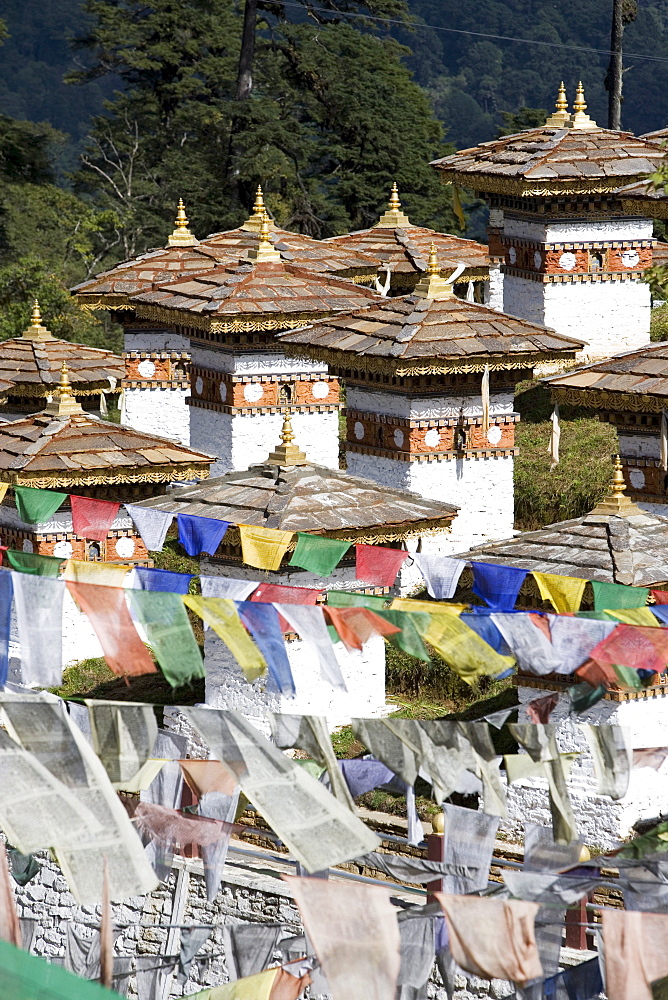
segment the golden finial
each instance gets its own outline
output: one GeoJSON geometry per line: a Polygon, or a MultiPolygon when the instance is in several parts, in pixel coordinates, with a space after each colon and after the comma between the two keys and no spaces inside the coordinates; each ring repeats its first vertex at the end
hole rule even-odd
{"type": "Polygon", "coordinates": [[[436,244],[433,241],[430,245],[428,263],[428,274],[437,275],[440,273],[437,250],[436,244]]]}
{"type": "Polygon", "coordinates": [[[282,258],[280,252],[274,246],[270,238],[270,222],[268,214],[264,211],[262,218],[260,227],[257,247],[253,248],[248,254],[248,259],[255,262],[280,262],[282,258]]]}
{"type": "Polygon", "coordinates": [[[273,231],[275,227],[273,222],[269,216],[265,205],[262,186],[258,185],[252,213],[240,228],[245,231],[260,232],[264,218],[266,215],[268,224],[269,231],[273,231]]]}
{"type": "Polygon", "coordinates": [[[614,514],[618,516],[627,516],[640,515],[644,512],[625,495],[626,487],[624,476],[623,467],[620,456],[616,455],[614,459],[612,480],[609,492],[596,506],[588,517],[594,515],[607,515],[614,514]]]}
{"type": "Polygon", "coordinates": [[[586,113],[587,106],[585,99],[583,84],[579,81],[576,91],[576,95],[573,104],[573,114],[571,120],[571,127],[575,129],[586,130],[597,128],[596,122],[591,119],[586,113]]]}
{"type": "Polygon", "coordinates": [[[267,464],[286,466],[293,466],[306,464],[306,455],[298,447],[294,442],[294,433],[292,428],[291,419],[289,411],[286,406],[283,415],[283,422],[280,436],[281,444],[268,456],[267,464]]]}
{"type": "Polygon", "coordinates": [[[60,416],[70,416],[78,414],[83,414],[83,409],[73,394],[69,378],[69,374],[66,362],[63,360],[60,371],[60,378],[55,398],[46,406],[46,412],[60,416]]]}
{"type": "Polygon", "coordinates": [[[37,341],[50,340],[55,339],[51,333],[46,327],[42,325],[42,317],[38,299],[35,297],[31,315],[31,325],[22,333],[22,338],[37,341]]]}
{"type": "Polygon", "coordinates": [[[387,211],[381,215],[379,221],[374,228],[402,228],[410,226],[410,222],[407,216],[401,210],[401,203],[399,197],[397,185],[395,181],[392,185],[390,197],[387,211]]]}
{"type": "Polygon", "coordinates": [[[263,193],[261,185],[258,184],[255,201],[253,207],[253,214],[256,216],[262,217],[266,211],[264,202],[263,193]]]}
{"type": "Polygon", "coordinates": [[[626,486],[623,473],[623,469],[620,456],[616,454],[613,470],[613,475],[611,487],[611,494],[616,497],[621,497],[626,490],[626,486]]]}
{"type": "Polygon", "coordinates": [[[188,227],[189,221],[187,217],[183,200],[180,198],[178,204],[175,222],[175,228],[168,239],[168,246],[178,246],[183,247],[197,245],[198,241],[191,232],[188,227]]]}
{"type": "Polygon", "coordinates": [[[546,126],[559,128],[570,127],[571,123],[571,118],[568,112],[568,104],[566,96],[565,84],[562,80],[559,87],[557,99],[555,103],[555,111],[546,121],[546,126]]]}
{"type": "MultiPolygon", "coordinates": [[[[454,294],[451,282],[444,279],[441,274],[436,244],[432,242],[430,246],[427,266],[419,280],[412,294],[419,298],[438,300],[449,299],[454,294]]],[[[453,273],[458,274],[459,270],[453,273]]]]}

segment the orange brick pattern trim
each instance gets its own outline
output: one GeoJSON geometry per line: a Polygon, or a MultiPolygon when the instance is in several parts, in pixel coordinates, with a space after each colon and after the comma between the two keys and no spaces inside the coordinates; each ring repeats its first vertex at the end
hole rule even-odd
{"type": "Polygon", "coordinates": [[[124,356],[125,362],[125,377],[122,383],[122,388],[187,388],[189,381],[190,355],[186,353],[172,352],[126,352],[124,356]]]}
{"type": "Polygon", "coordinates": [[[346,416],[347,429],[346,438],[346,447],[357,452],[382,453],[407,461],[419,461],[456,457],[464,452],[498,456],[515,453],[514,430],[518,417],[514,413],[491,418],[488,432],[484,434],[481,418],[466,418],[460,423],[458,418],[444,418],[431,420],[410,420],[372,414],[367,412],[348,409],[346,416]]]}
{"type": "Polygon", "coordinates": [[[503,236],[499,240],[503,247],[504,273],[543,282],[560,281],[601,281],[615,279],[638,279],[646,269],[652,266],[653,249],[652,242],[642,240],[632,244],[615,241],[598,243],[588,242],[544,244],[536,241],[520,239],[503,236]]]}
{"type": "MultiPolygon", "coordinates": [[[[25,532],[10,528],[1,527],[0,532],[2,543],[21,552],[25,540],[32,542],[32,551],[37,554],[47,556],[60,556],[63,550],[62,544],[59,551],[55,551],[59,543],[69,543],[71,547],[71,558],[79,560],[87,560],[90,542],[66,532],[41,533],[25,532]]],[[[106,561],[134,565],[153,565],[142,538],[131,531],[120,530],[109,534],[104,542],[97,543],[100,547],[100,558],[106,561]],[[133,544],[132,555],[124,556],[119,554],[116,549],[117,544],[121,538],[128,538],[133,544]]]]}
{"type": "Polygon", "coordinates": [[[341,409],[339,380],[330,375],[236,376],[196,366],[191,366],[191,396],[186,400],[190,406],[215,410],[231,414],[276,412],[287,405],[299,412],[332,412],[341,409]]]}

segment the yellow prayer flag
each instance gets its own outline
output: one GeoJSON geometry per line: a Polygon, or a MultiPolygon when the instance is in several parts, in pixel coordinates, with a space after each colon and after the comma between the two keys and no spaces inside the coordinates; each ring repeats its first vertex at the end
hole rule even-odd
{"type": "Polygon", "coordinates": [[[461,195],[459,187],[457,185],[453,185],[453,211],[460,224],[460,230],[465,231],[467,223],[461,200],[461,195]]]}
{"type": "Polygon", "coordinates": [[[605,609],[605,613],[623,623],[630,625],[657,627],[661,627],[661,623],[657,619],[648,607],[644,607],[627,609],[605,609]]]}
{"type": "Polygon", "coordinates": [[[425,631],[418,629],[422,638],[434,647],[446,662],[461,678],[471,685],[479,676],[487,675],[496,676],[513,667],[515,663],[514,657],[500,655],[454,614],[431,614],[430,626],[425,631]]]}
{"type": "Polygon", "coordinates": [[[264,673],[267,665],[262,654],[245,629],[238,615],[234,601],[227,598],[208,598],[192,595],[183,595],[183,602],[210,626],[228,647],[238,662],[247,680],[251,682],[264,673]]]}
{"type": "Polygon", "coordinates": [[[246,564],[257,568],[276,571],[280,568],[281,562],[294,535],[294,532],[282,531],[247,525],[238,525],[241,539],[242,553],[243,560],[246,564]]]}
{"type": "Polygon", "coordinates": [[[405,598],[394,598],[390,606],[390,610],[398,610],[406,612],[419,612],[433,614],[452,614],[458,616],[469,606],[465,604],[457,604],[433,601],[424,601],[405,598]]]}
{"type": "Polygon", "coordinates": [[[123,587],[125,577],[131,567],[126,565],[102,562],[91,562],[69,559],[66,563],[63,578],[67,581],[79,583],[100,585],[119,588],[123,587]]]}
{"type": "Polygon", "coordinates": [[[276,978],[280,971],[280,966],[258,974],[235,980],[226,984],[201,991],[195,994],[188,995],[184,1000],[270,1000],[271,992],[276,978]]]}
{"type": "Polygon", "coordinates": [[[0,483],[0,504],[4,498],[6,494],[10,484],[6,483],[0,483]]]}
{"type": "MultiPolygon", "coordinates": [[[[527,752],[521,754],[505,755],[504,758],[507,780],[509,784],[528,778],[537,777],[547,778],[547,761],[535,762],[527,752]]],[[[581,755],[578,751],[559,754],[559,758],[562,762],[565,776],[568,777],[576,758],[581,755]]]]}
{"type": "Polygon", "coordinates": [[[129,780],[118,783],[114,783],[114,788],[118,791],[122,791],[130,793],[138,793],[147,789],[152,782],[158,775],[167,761],[164,759],[148,759],[136,773],[129,780]]]}
{"type": "Polygon", "coordinates": [[[551,602],[557,612],[562,614],[577,612],[580,608],[582,597],[587,580],[568,576],[533,572],[533,576],[538,585],[542,598],[551,602]]]}

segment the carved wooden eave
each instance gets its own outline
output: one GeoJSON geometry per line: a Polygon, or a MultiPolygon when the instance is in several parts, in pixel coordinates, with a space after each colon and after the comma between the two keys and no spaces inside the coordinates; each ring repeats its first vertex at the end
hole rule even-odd
{"type": "MultiPolygon", "coordinates": [[[[401,525],[386,525],[375,527],[365,527],[357,530],[349,529],[326,531],[309,530],[308,534],[325,538],[349,541],[353,544],[378,544],[403,541],[427,535],[432,536],[450,533],[456,512],[448,519],[414,521],[401,525]]],[[[237,527],[231,524],[224,536],[224,548],[238,548],[241,554],[241,537],[237,527]]],[[[297,542],[294,538],[288,545],[286,552],[290,553],[295,550],[297,542]]]]}
{"type": "MultiPolygon", "coordinates": [[[[575,180],[571,178],[560,180],[555,178],[548,181],[527,181],[520,178],[495,177],[482,172],[456,171],[442,171],[442,182],[474,190],[476,197],[484,198],[488,194],[498,194],[525,198],[600,195],[610,194],[619,190],[619,178],[603,178],[575,180]]],[[[624,179],[629,183],[637,183],[647,179],[647,174],[639,174],[624,179]]],[[[635,209],[629,214],[642,215],[643,213],[635,209]]]]}
{"type": "Polygon", "coordinates": [[[210,474],[210,465],[206,463],[195,463],[184,467],[166,465],[153,467],[149,470],[143,469],[116,471],[109,469],[90,470],[86,472],[54,475],[41,475],[37,473],[4,471],[0,472],[0,483],[46,489],[143,484],[160,484],[174,482],[188,482],[194,479],[207,479],[210,474]]]}
{"type": "Polygon", "coordinates": [[[76,296],[77,305],[84,310],[90,312],[97,310],[107,310],[111,311],[115,310],[134,311],[134,306],[129,303],[127,297],[116,293],[98,294],[91,295],[81,294],[76,296]]]}
{"type": "MultiPolygon", "coordinates": [[[[14,383],[8,393],[8,395],[13,398],[25,397],[46,399],[54,395],[55,385],[47,386],[41,384],[21,383],[14,383]]],[[[87,382],[85,389],[76,384],[72,386],[73,395],[77,397],[98,396],[103,391],[108,392],[110,387],[109,379],[105,379],[94,382],[87,382]]]]}
{"type": "Polygon", "coordinates": [[[557,402],[599,410],[626,412],[636,412],[659,413],[666,409],[666,397],[637,393],[626,393],[584,388],[569,388],[551,387],[552,398],[557,402]]]}
{"type": "Polygon", "coordinates": [[[292,330],[331,316],[331,311],[282,314],[278,313],[260,314],[255,318],[244,317],[239,315],[224,319],[215,319],[187,310],[168,309],[163,307],[136,304],[132,307],[137,317],[170,326],[178,326],[195,330],[202,330],[215,334],[267,332],[279,330],[292,330]]]}

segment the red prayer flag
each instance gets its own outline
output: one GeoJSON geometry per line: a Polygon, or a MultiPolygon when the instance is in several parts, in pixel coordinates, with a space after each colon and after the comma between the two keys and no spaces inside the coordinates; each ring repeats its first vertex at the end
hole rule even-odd
{"type": "MultiPolygon", "coordinates": [[[[322,591],[310,588],[294,587],[268,583],[260,583],[247,600],[253,602],[287,604],[316,605],[318,598],[322,591]]],[[[291,632],[292,628],[279,612],[279,625],[283,633],[291,632]]]]}
{"type": "Polygon", "coordinates": [[[362,649],[363,645],[372,635],[379,634],[384,636],[401,632],[401,629],[382,618],[369,609],[360,607],[355,607],[339,609],[327,606],[323,609],[349,652],[354,649],[362,649]]]}
{"type": "Polygon", "coordinates": [[[638,669],[652,670],[656,673],[662,673],[668,663],[668,629],[620,624],[590,652],[590,658],[603,667],[617,665],[638,669]]]}
{"type": "Polygon", "coordinates": [[[560,699],[559,693],[551,693],[550,695],[535,699],[527,704],[527,712],[530,722],[537,724],[544,724],[549,722],[551,713],[557,705],[560,699]]]}
{"type": "Polygon", "coordinates": [[[92,584],[77,583],[67,580],[66,585],[80,608],[88,617],[103,650],[104,656],[111,670],[118,675],[137,675],[158,672],[146,647],[142,641],[130,616],[126,603],[126,597],[124,589],[92,584]]]}
{"type": "Polygon", "coordinates": [[[104,542],[120,508],[120,503],[116,503],[97,499],[71,495],[70,499],[74,534],[82,538],[104,542]]]}
{"type": "Polygon", "coordinates": [[[356,579],[377,586],[389,587],[393,585],[400,567],[409,555],[407,551],[388,548],[381,546],[355,544],[356,562],[356,579]]]}
{"type": "Polygon", "coordinates": [[[665,591],[653,589],[649,591],[654,598],[656,604],[663,605],[668,604],[668,591],[665,591]]]}

